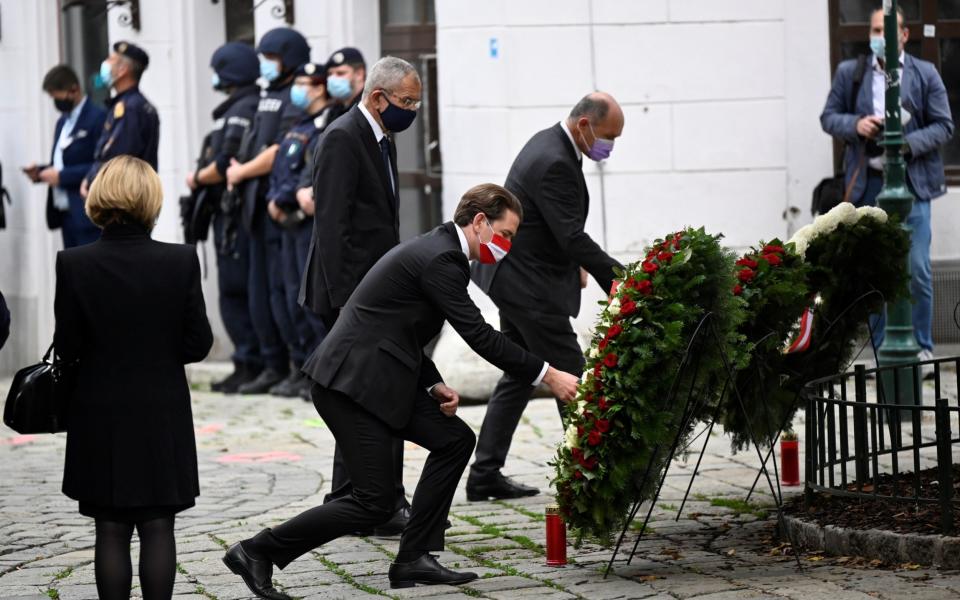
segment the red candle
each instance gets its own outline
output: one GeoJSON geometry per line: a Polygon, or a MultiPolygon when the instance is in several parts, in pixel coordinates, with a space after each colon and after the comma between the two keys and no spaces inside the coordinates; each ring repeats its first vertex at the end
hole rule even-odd
{"type": "Polygon", "coordinates": [[[550,566],[562,566],[567,564],[566,551],[566,528],[557,505],[548,505],[545,510],[546,532],[546,553],[547,557],[546,564],[550,566]]]}
{"type": "Polygon", "coordinates": [[[800,486],[798,442],[797,440],[781,440],[781,481],[784,486],[800,486]]]}

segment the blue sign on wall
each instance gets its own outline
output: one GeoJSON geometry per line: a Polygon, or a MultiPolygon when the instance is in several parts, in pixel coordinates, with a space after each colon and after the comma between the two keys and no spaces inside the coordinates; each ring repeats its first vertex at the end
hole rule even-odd
{"type": "Polygon", "coordinates": [[[490,57],[494,59],[498,58],[499,54],[499,46],[497,38],[494,37],[489,39],[489,49],[490,57]]]}

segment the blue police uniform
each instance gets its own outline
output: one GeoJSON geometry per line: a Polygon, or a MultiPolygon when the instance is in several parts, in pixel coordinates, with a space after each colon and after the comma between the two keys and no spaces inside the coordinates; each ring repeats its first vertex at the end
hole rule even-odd
{"type": "Polygon", "coordinates": [[[335,110],[330,106],[315,114],[306,116],[284,136],[271,172],[267,199],[276,203],[288,216],[289,224],[285,224],[281,240],[281,259],[288,312],[296,332],[296,338],[291,348],[291,358],[297,370],[326,335],[327,330],[319,318],[298,303],[300,284],[307,259],[312,231],[312,219],[304,216],[296,199],[296,193],[299,188],[302,174],[311,170],[307,149],[313,149],[320,134],[325,128],[335,110]]]}
{"type": "Polygon", "coordinates": [[[139,88],[135,86],[115,96],[107,101],[107,117],[94,154],[94,162],[86,176],[87,183],[91,185],[103,163],[116,156],[123,155],[130,155],[146,161],[157,171],[158,166],[159,118],[156,109],[141,93],[139,88]]]}
{"type": "MultiPolygon", "coordinates": [[[[286,296],[282,277],[281,248],[282,233],[279,226],[267,216],[265,199],[269,181],[269,175],[243,181],[240,188],[243,205],[243,222],[250,234],[248,294],[250,315],[259,341],[260,355],[266,368],[263,374],[263,382],[272,373],[286,374],[289,370],[289,348],[297,337],[286,306],[286,296]]],[[[284,69],[262,93],[251,129],[245,139],[238,160],[247,162],[272,145],[279,144],[290,127],[302,118],[303,112],[290,102],[290,89],[295,71],[300,65],[309,61],[309,46],[300,33],[288,28],[279,28],[266,32],[256,50],[261,54],[272,54],[280,57],[284,69]]],[[[243,394],[253,389],[240,387],[243,394]]]]}
{"type": "MultiPolygon", "coordinates": [[[[214,214],[213,223],[214,237],[217,253],[219,300],[220,311],[227,333],[234,345],[233,361],[237,365],[258,372],[262,367],[258,340],[249,311],[248,285],[249,273],[249,233],[242,227],[237,226],[241,215],[226,213],[222,208],[214,214]]],[[[210,134],[206,164],[214,163],[219,174],[224,178],[231,159],[236,157],[243,139],[250,129],[259,99],[259,88],[253,84],[235,89],[228,98],[213,111],[214,126],[210,134]]],[[[224,186],[218,185],[211,191],[218,199],[225,192],[224,186]]]]}

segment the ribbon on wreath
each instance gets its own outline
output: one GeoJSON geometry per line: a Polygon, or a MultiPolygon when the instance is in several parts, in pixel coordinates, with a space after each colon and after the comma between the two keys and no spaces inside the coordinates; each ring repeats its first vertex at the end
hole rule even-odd
{"type": "Polygon", "coordinates": [[[785,354],[801,353],[809,349],[810,344],[812,337],[814,314],[814,308],[815,304],[819,303],[819,296],[814,300],[814,305],[806,308],[802,314],[800,319],[799,330],[795,338],[787,347],[784,351],[785,354]]]}

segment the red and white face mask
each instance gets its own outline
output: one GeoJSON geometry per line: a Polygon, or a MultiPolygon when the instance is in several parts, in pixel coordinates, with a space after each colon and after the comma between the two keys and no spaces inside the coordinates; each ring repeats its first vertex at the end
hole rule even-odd
{"type": "Polygon", "coordinates": [[[478,232],[479,250],[479,262],[485,264],[494,264],[504,259],[511,248],[511,242],[494,231],[489,221],[485,219],[487,226],[491,229],[492,237],[490,241],[484,242],[481,238],[478,232]]]}

